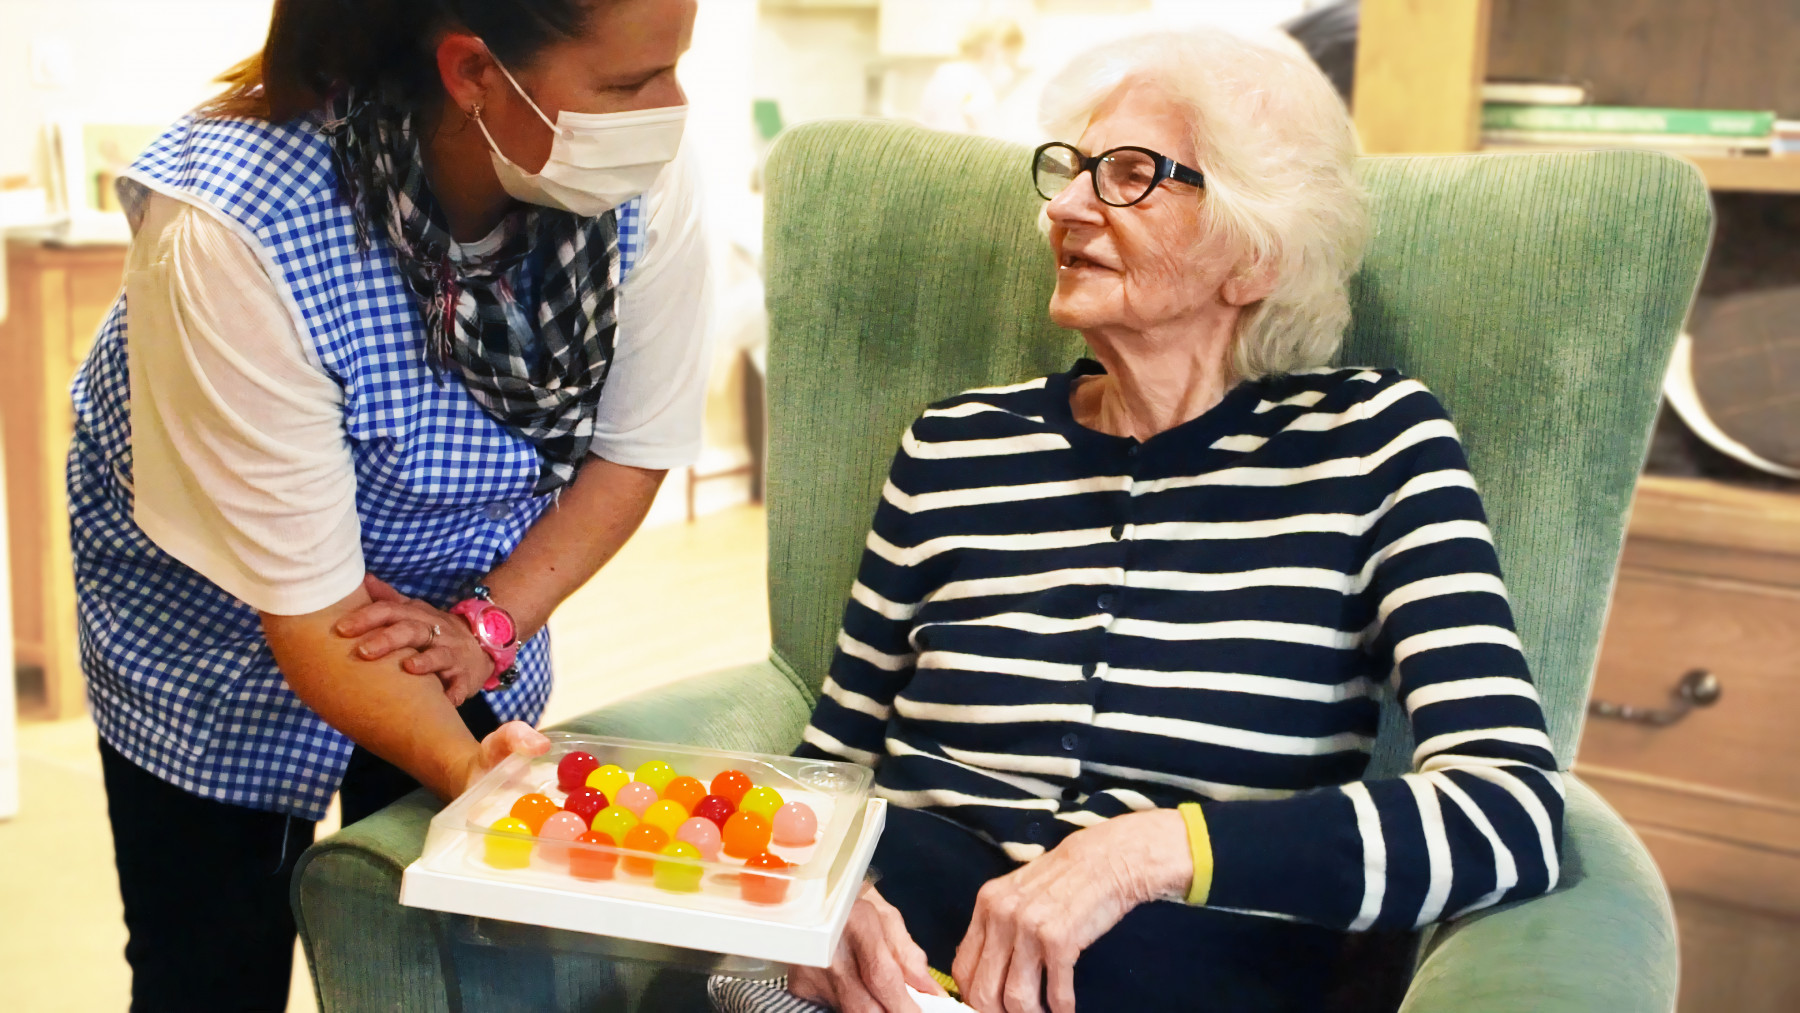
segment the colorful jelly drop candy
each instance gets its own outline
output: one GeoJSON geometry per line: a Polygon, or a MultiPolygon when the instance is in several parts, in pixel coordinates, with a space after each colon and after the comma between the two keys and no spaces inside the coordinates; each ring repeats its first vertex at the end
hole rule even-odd
{"type": "Polygon", "coordinates": [[[790,802],[778,809],[772,821],[773,839],[776,844],[788,847],[804,847],[813,844],[817,837],[817,817],[810,807],[801,802],[790,802]]]}
{"type": "Polygon", "coordinates": [[[645,811],[658,800],[656,793],[647,783],[632,781],[621,786],[617,793],[611,796],[615,803],[629,809],[641,819],[645,811]]]}
{"type": "Polygon", "coordinates": [[[689,818],[689,813],[679,803],[665,799],[651,804],[641,815],[642,822],[655,826],[672,836],[678,827],[689,818]]]}
{"type": "Polygon", "coordinates": [[[723,853],[729,856],[746,859],[768,848],[771,837],[771,828],[769,822],[757,814],[740,811],[729,818],[722,831],[723,853]]]}
{"type": "Polygon", "coordinates": [[[581,785],[570,791],[562,806],[564,810],[578,815],[591,825],[595,816],[610,804],[606,795],[596,788],[581,785]]]}
{"type": "Polygon", "coordinates": [[[626,834],[640,822],[636,814],[621,805],[613,805],[606,808],[596,815],[591,824],[594,831],[609,835],[616,841],[623,840],[626,834]]]}
{"type": "Polygon", "coordinates": [[[710,820],[718,827],[722,829],[728,819],[736,810],[735,804],[725,797],[717,795],[708,795],[699,802],[691,812],[695,816],[710,820]]]}
{"type": "Polygon", "coordinates": [[[694,845],[706,861],[717,861],[722,841],[719,826],[710,820],[696,815],[679,825],[675,833],[676,839],[694,845]]]}
{"type": "Polygon", "coordinates": [[[533,836],[538,834],[545,820],[561,809],[545,795],[538,793],[531,793],[520,797],[511,808],[510,815],[522,821],[533,836]]]}
{"type": "Polygon", "coordinates": [[[689,812],[708,794],[705,786],[697,779],[685,775],[669,781],[660,793],[664,799],[678,803],[689,812]]]}
{"type": "MultiPolygon", "coordinates": [[[[674,892],[694,892],[699,890],[704,868],[696,864],[673,861],[656,861],[652,883],[658,888],[674,892]]],[[[682,841],[672,841],[660,849],[660,854],[675,858],[697,859],[701,856],[695,845],[682,841]]]]}
{"type": "Polygon", "coordinates": [[[610,799],[616,799],[619,788],[630,780],[630,775],[617,765],[607,764],[596,769],[587,776],[586,784],[601,791],[610,799]]]}
{"type": "Polygon", "coordinates": [[[753,787],[753,783],[747,775],[740,771],[728,769],[723,771],[713,778],[710,787],[710,794],[723,797],[737,807],[743,795],[753,787]]]}
{"type": "Polygon", "coordinates": [[[761,870],[765,872],[776,872],[786,870],[790,864],[770,853],[763,850],[744,861],[746,872],[740,878],[741,892],[743,899],[749,902],[768,905],[781,903],[785,899],[791,880],[788,876],[758,875],[747,870],[761,870]]]}
{"type": "MultiPolygon", "coordinates": [[[[577,878],[588,880],[612,879],[618,859],[616,853],[590,848],[575,847],[570,849],[569,861],[571,875],[577,878]]],[[[604,833],[591,831],[576,838],[576,844],[616,846],[615,839],[604,833]]]]}
{"type": "Polygon", "coordinates": [[[587,776],[599,767],[599,761],[590,753],[582,751],[574,751],[564,756],[558,763],[558,787],[565,792],[570,792],[586,784],[587,776]]]}
{"type": "MultiPolygon", "coordinates": [[[[669,836],[659,828],[645,824],[640,824],[628,831],[622,842],[622,847],[628,850],[656,854],[669,842],[669,836]]],[[[640,858],[628,855],[622,859],[622,865],[627,873],[640,876],[650,876],[653,870],[653,861],[648,858],[640,858]]]]}
{"type": "Polygon", "coordinates": [[[485,856],[488,864],[496,868],[511,869],[528,867],[532,846],[530,829],[523,820],[509,816],[496,821],[490,827],[491,833],[487,835],[485,856]]]}
{"type": "MultiPolygon", "coordinates": [[[[539,832],[538,836],[547,842],[562,842],[573,841],[590,832],[588,823],[575,813],[567,811],[559,811],[546,819],[539,832]]],[[[570,849],[565,845],[545,843],[540,846],[540,852],[546,860],[560,863],[569,861],[570,849]]]]}
{"type": "Polygon", "coordinates": [[[634,780],[646,784],[659,794],[669,782],[676,777],[676,773],[668,763],[658,760],[653,760],[640,765],[635,771],[634,780]]]}
{"type": "Polygon", "coordinates": [[[784,799],[773,787],[757,786],[746,792],[738,802],[738,811],[743,812],[752,812],[770,821],[784,803],[784,799]]]}

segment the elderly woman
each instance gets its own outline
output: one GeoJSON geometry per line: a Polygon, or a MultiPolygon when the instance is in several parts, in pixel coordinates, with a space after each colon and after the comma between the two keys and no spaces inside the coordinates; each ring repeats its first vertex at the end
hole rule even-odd
{"type": "Polygon", "coordinates": [[[893,809],[867,886],[830,969],[793,968],[791,992],[845,1010],[912,1010],[905,988],[941,992],[927,968],[950,972],[965,1001],[982,1011],[1324,1009],[1328,979],[1360,970],[1343,956],[1350,933],[1410,929],[1551,889],[1557,878],[1562,792],[1475,485],[1446,411],[1424,386],[1387,368],[1328,367],[1349,317],[1346,291],[1366,234],[1351,125],[1326,79],[1302,57],[1210,31],[1112,43],[1076,61],[1046,93],[1046,120],[1062,137],[1032,155],[1057,273],[1050,318],[1081,333],[1095,356],[1061,374],[963,393],[928,408],[905,434],[875,516],[831,671],[800,751],[869,764],[893,809]],[[1378,696],[1392,693],[1418,741],[1409,775],[1362,782],[1377,728],[1378,696]]]}

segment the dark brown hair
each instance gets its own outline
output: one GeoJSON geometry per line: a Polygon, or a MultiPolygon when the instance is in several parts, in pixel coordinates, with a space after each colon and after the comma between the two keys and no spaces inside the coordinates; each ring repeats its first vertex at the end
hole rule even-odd
{"type": "Polygon", "coordinates": [[[604,0],[276,0],[264,50],[231,68],[218,78],[228,89],[205,107],[208,112],[285,122],[320,107],[330,97],[347,88],[381,93],[387,101],[415,109],[443,94],[435,57],[435,44],[445,30],[465,30],[481,38],[499,60],[511,66],[523,65],[551,42],[582,37],[593,9],[604,0]]]}

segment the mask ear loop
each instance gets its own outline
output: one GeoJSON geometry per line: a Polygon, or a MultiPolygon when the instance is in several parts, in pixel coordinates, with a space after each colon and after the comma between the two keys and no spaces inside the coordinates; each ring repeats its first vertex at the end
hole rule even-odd
{"type": "Polygon", "coordinates": [[[531,98],[501,61],[497,57],[493,57],[494,63],[519,94],[546,125],[555,136],[565,136],[564,132],[553,122],[531,98]]]}

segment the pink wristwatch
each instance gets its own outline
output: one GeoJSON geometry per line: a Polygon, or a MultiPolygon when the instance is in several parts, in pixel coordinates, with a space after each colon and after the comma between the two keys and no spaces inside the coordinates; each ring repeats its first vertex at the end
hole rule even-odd
{"type": "Polygon", "coordinates": [[[449,611],[464,618],[468,623],[478,643],[494,662],[493,671],[482,689],[490,691],[511,685],[516,679],[515,659],[520,646],[517,636],[516,625],[510,614],[492,601],[491,593],[485,585],[477,585],[473,592],[474,596],[457,603],[449,611]]]}

